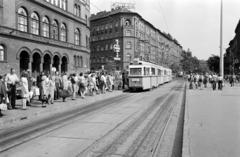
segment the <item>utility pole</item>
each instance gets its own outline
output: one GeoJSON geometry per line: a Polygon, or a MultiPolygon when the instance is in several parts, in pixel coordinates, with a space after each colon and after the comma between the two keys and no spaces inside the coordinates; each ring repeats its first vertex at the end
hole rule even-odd
{"type": "Polygon", "coordinates": [[[222,35],[223,31],[222,33],[223,27],[223,0],[221,0],[220,15],[220,76],[224,77],[224,65],[223,52],[223,48],[222,43],[223,33],[222,35]]]}

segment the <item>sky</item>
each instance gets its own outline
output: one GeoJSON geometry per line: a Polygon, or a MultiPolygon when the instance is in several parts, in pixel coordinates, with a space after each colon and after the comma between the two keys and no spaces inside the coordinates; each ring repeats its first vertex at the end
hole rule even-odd
{"type": "MultiPolygon", "coordinates": [[[[207,60],[212,54],[219,55],[220,51],[220,4],[221,0],[90,0],[91,6],[91,13],[95,13],[106,10],[109,11],[113,2],[120,2],[135,3],[135,12],[139,13],[142,17],[151,23],[157,28],[164,32],[169,33],[182,45],[184,50],[190,49],[193,55],[201,59],[207,60]]],[[[235,35],[234,31],[238,22],[240,19],[240,0],[223,0],[223,51],[225,51],[228,46],[229,42],[233,39],[235,35]]]]}

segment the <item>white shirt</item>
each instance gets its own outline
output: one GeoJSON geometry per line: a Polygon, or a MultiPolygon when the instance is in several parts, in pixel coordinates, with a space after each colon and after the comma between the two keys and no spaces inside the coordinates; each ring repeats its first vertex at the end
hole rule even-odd
{"type": "Polygon", "coordinates": [[[5,80],[7,84],[14,84],[15,86],[16,82],[19,82],[19,80],[16,74],[9,74],[11,73],[7,74],[5,80]]]}

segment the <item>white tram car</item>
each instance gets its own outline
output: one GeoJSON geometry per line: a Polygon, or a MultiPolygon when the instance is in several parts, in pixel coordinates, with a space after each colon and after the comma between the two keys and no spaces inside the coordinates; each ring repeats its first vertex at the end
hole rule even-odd
{"type": "Polygon", "coordinates": [[[172,80],[172,70],[168,68],[163,67],[158,65],[147,62],[136,60],[135,60],[133,64],[129,65],[129,76],[128,74],[129,82],[129,86],[130,90],[134,90],[139,89],[145,90],[157,87],[162,84],[169,82],[172,80]]]}

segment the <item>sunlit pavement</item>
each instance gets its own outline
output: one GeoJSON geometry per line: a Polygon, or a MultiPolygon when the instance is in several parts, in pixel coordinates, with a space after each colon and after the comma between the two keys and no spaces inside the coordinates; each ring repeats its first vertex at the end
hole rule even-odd
{"type": "Polygon", "coordinates": [[[184,134],[183,153],[183,157],[239,157],[240,151],[240,90],[240,86],[231,87],[227,84],[222,91],[213,91],[210,87],[206,89],[195,89],[187,91],[187,96],[185,114],[184,134]]]}

